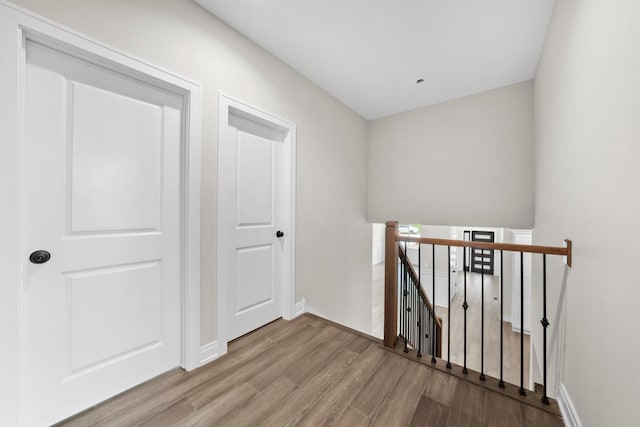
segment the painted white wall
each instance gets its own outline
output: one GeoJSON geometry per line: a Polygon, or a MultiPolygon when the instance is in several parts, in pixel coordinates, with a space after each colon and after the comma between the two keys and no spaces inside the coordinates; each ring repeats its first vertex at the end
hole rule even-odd
{"type": "Polygon", "coordinates": [[[371,121],[369,131],[369,221],[382,222],[389,220],[436,225],[475,224],[498,227],[531,228],[533,224],[533,189],[532,84],[530,81],[371,121]]]}
{"type": "MultiPolygon", "coordinates": [[[[640,199],[638,195],[640,147],[640,41],[640,2],[633,0],[557,0],[535,82],[535,160],[536,189],[534,243],[559,244],[558,239],[570,238],[574,241],[573,264],[564,283],[562,261],[554,256],[549,266],[551,281],[549,285],[550,301],[555,302],[563,295],[561,317],[556,316],[556,303],[549,306],[550,332],[560,338],[553,350],[551,379],[558,378],[568,393],[584,426],[630,426],[638,424],[637,362],[640,346],[638,337],[640,289],[637,271],[632,268],[638,253],[637,236],[633,227],[640,215],[640,199]]],[[[533,320],[541,317],[540,300],[535,298],[533,320]]],[[[534,335],[537,355],[541,353],[540,332],[534,335]]],[[[534,265],[535,287],[540,286],[540,276],[535,274],[539,266],[534,265]]]]}
{"type": "Polygon", "coordinates": [[[367,122],[289,67],[233,30],[193,2],[181,0],[98,0],[89,2],[82,0],[17,0],[15,3],[141,59],[201,83],[203,91],[202,164],[202,238],[201,341],[203,345],[216,339],[215,312],[218,92],[223,92],[297,124],[297,215],[296,270],[297,300],[305,297],[308,308],[331,319],[366,332],[371,328],[371,229],[366,220],[367,198],[367,122]]]}
{"type": "Polygon", "coordinates": [[[384,261],[385,257],[385,232],[386,228],[385,224],[373,223],[372,226],[372,265],[378,264],[384,261]]]}

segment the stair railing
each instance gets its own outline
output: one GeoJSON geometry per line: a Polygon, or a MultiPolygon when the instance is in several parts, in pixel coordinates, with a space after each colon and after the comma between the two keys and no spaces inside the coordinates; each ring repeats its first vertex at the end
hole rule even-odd
{"type": "MultiPolygon", "coordinates": [[[[565,256],[567,265],[571,268],[572,240],[565,239],[566,246],[560,247],[441,239],[400,235],[397,221],[387,221],[386,225],[385,238],[385,280],[384,345],[395,350],[399,338],[404,341],[404,351],[408,352],[410,347],[417,350],[417,356],[421,357],[423,348],[432,355],[431,364],[437,364],[437,358],[441,358],[442,322],[435,314],[435,308],[423,290],[420,278],[420,273],[416,274],[406,252],[406,243],[418,243],[418,264],[421,265],[421,244],[431,245],[433,254],[432,265],[433,278],[432,299],[436,301],[435,272],[435,246],[446,246],[448,254],[449,285],[450,277],[451,247],[460,247],[499,251],[502,269],[503,251],[509,251],[520,254],[520,327],[524,331],[524,253],[541,254],[543,267],[542,276],[543,316],[540,322],[543,328],[543,395],[540,401],[546,405],[550,404],[547,393],[547,329],[550,324],[547,318],[547,286],[546,255],[565,256]]],[[[463,346],[464,346],[462,373],[468,376],[467,359],[467,312],[469,305],[467,298],[467,272],[465,268],[464,275],[464,301],[462,305],[464,312],[463,346]]],[[[481,366],[479,380],[485,381],[484,362],[484,277],[485,273],[481,273],[482,298],[481,303],[481,366]]],[[[503,302],[501,297],[500,306],[500,375],[498,386],[504,389],[503,370],[504,347],[503,342],[503,302]]],[[[524,333],[520,332],[520,382],[518,392],[521,396],[526,396],[524,385],[524,333]]],[[[451,347],[450,326],[448,328],[446,369],[452,369],[450,357],[451,347]]],[[[451,303],[447,311],[447,326],[451,324],[451,303]]],[[[500,277],[500,294],[503,295],[503,274],[501,270],[500,277]]],[[[466,265],[466,251],[464,251],[464,265],[466,265]]],[[[448,289],[450,302],[450,284],[448,289]]]]}
{"type": "Polygon", "coordinates": [[[399,327],[399,336],[404,340],[404,351],[408,352],[410,347],[417,350],[417,357],[422,357],[423,350],[432,355],[432,359],[436,357],[441,357],[442,345],[442,320],[437,316],[433,305],[424,291],[420,279],[420,273],[416,273],[405,249],[399,246],[399,263],[398,278],[400,286],[398,288],[399,294],[399,306],[400,312],[405,314],[401,319],[399,327]]]}

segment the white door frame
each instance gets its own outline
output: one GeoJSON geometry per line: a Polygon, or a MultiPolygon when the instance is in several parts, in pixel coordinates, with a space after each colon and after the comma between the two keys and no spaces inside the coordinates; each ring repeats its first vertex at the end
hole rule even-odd
{"type": "MultiPolygon", "coordinates": [[[[268,126],[284,129],[286,134],[284,142],[290,146],[289,177],[289,186],[288,190],[290,202],[289,221],[284,227],[287,231],[288,247],[288,252],[284,255],[289,265],[288,278],[281,285],[281,294],[283,298],[281,309],[282,318],[289,320],[299,314],[300,310],[296,310],[295,297],[295,219],[296,161],[296,125],[290,122],[224,94],[220,93],[219,98],[218,146],[229,131],[228,120],[230,109],[253,120],[257,120],[268,126]]],[[[228,283],[220,267],[223,263],[227,262],[224,249],[233,244],[230,238],[223,231],[223,217],[221,213],[224,208],[221,204],[221,194],[228,190],[224,186],[221,163],[220,149],[218,147],[218,210],[217,233],[217,251],[218,257],[217,280],[217,334],[218,356],[227,353],[228,331],[228,283]]]]}
{"type": "MultiPolygon", "coordinates": [[[[22,218],[21,170],[23,137],[26,57],[25,52],[25,39],[34,40],[142,81],[146,81],[175,93],[183,98],[182,186],[181,190],[182,210],[181,238],[182,252],[181,269],[182,285],[182,367],[189,371],[199,366],[200,336],[200,150],[201,90],[198,84],[141,61],[6,1],[0,0],[0,118],[0,346],[0,376],[2,383],[0,390],[0,425],[9,426],[20,425],[22,421],[23,399],[23,266],[27,256],[21,242],[22,218]]],[[[48,349],[42,349],[44,358],[48,349]]]]}

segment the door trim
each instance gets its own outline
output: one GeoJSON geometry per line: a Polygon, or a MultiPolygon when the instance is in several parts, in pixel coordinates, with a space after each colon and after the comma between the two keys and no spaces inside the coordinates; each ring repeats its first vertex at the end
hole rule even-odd
{"type": "Polygon", "coordinates": [[[285,129],[286,133],[285,142],[289,144],[290,149],[289,174],[289,186],[288,190],[290,203],[289,220],[285,228],[288,236],[288,245],[285,257],[288,263],[288,277],[282,285],[281,294],[283,298],[280,312],[283,318],[289,320],[300,314],[296,308],[295,299],[295,246],[296,164],[296,125],[286,120],[219,92],[218,141],[218,209],[217,232],[217,291],[216,295],[217,303],[217,333],[218,357],[227,353],[228,331],[228,312],[227,307],[228,287],[225,283],[226,279],[220,267],[226,261],[223,249],[232,244],[229,237],[223,231],[222,217],[221,195],[226,190],[223,186],[221,167],[220,144],[229,130],[228,121],[230,111],[264,123],[268,126],[275,126],[285,129]]]}
{"type": "Polygon", "coordinates": [[[182,343],[181,366],[188,371],[199,366],[200,340],[200,187],[201,89],[199,84],[142,61],[4,0],[0,0],[0,73],[0,150],[0,254],[0,342],[5,350],[0,353],[0,376],[5,386],[0,387],[0,425],[21,425],[23,408],[23,347],[23,265],[25,257],[21,239],[22,222],[21,215],[21,172],[24,114],[24,75],[26,67],[25,39],[32,39],[102,66],[174,92],[183,99],[183,138],[181,170],[181,233],[182,343]]]}

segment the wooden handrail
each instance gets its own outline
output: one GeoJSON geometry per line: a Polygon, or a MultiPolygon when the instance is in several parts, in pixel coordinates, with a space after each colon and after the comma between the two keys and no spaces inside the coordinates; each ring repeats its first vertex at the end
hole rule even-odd
{"type": "MultiPolygon", "coordinates": [[[[400,249],[398,242],[408,242],[446,246],[478,248],[478,249],[503,250],[517,252],[545,254],[566,256],[567,266],[572,267],[572,240],[565,239],[566,247],[561,247],[504,243],[469,241],[421,237],[405,236],[398,234],[398,221],[387,221],[385,235],[385,303],[384,326],[384,345],[391,348],[395,348],[397,342],[398,308],[397,272],[400,249]]],[[[441,319],[436,317],[437,321],[441,326],[441,319]]],[[[415,277],[415,271],[409,269],[415,277]]]]}
{"type": "Polygon", "coordinates": [[[424,244],[430,244],[444,246],[449,246],[466,247],[482,249],[503,250],[517,252],[532,253],[567,256],[567,265],[571,268],[571,261],[572,241],[565,238],[566,247],[513,244],[509,243],[482,242],[474,241],[469,241],[423,237],[416,237],[397,235],[395,237],[395,242],[410,242],[424,244]]]}

